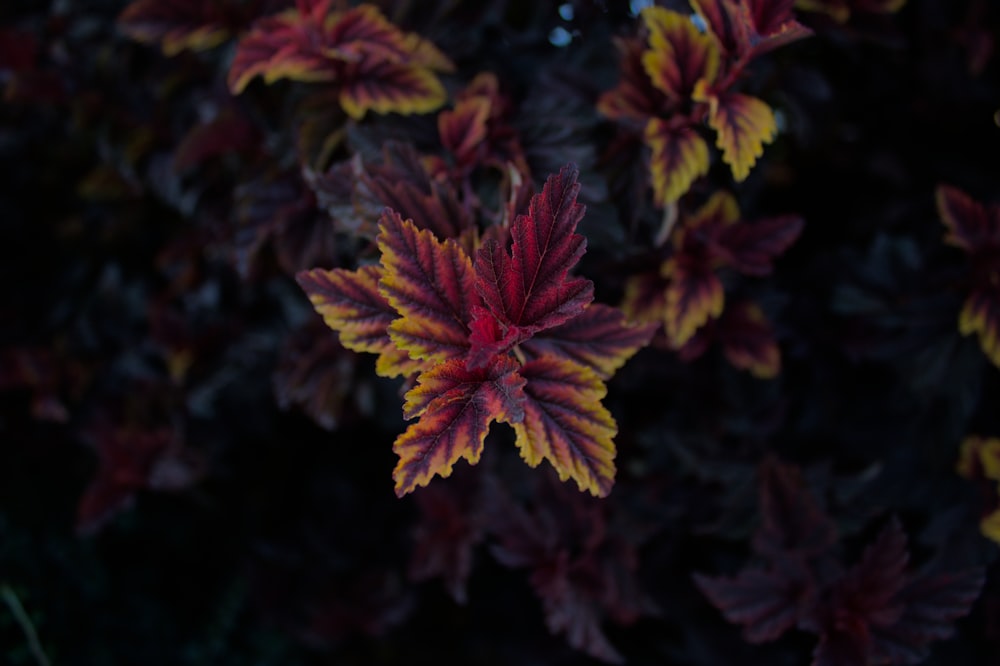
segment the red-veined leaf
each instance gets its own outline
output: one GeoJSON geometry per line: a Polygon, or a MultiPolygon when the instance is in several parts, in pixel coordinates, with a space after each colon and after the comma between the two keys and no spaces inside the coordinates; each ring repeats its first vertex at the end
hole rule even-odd
{"type": "Polygon", "coordinates": [[[1000,206],[986,206],[976,201],[960,190],[947,185],[940,185],[936,191],[936,201],[939,215],[948,232],[945,238],[945,242],[970,252],[977,250],[988,244],[1000,246],[1000,206]]]}
{"type": "Polygon", "coordinates": [[[762,555],[779,560],[790,555],[799,555],[805,557],[816,557],[826,552],[837,540],[836,527],[819,505],[813,495],[806,487],[800,471],[797,467],[772,459],[766,459],[759,468],[759,501],[762,523],[753,540],[753,548],[762,555]]]}
{"type": "Polygon", "coordinates": [[[568,360],[552,357],[542,357],[528,362],[521,368],[520,374],[526,381],[523,421],[514,423],[517,445],[524,460],[533,467],[548,459],[562,480],[573,479],[580,489],[602,498],[610,492],[615,475],[613,438],[617,431],[615,421],[601,402],[606,393],[606,388],[598,375],[588,368],[568,360]]]}
{"type": "Polygon", "coordinates": [[[687,343],[698,329],[712,319],[718,318],[722,314],[724,306],[724,286],[710,265],[690,258],[684,255],[678,255],[665,262],[662,268],[662,275],[670,280],[665,292],[665,329],[672,346],[677,349],[687,343]]]}
{"type": "Polygon", "coordinates": [[[451,239],[440,242],[430,231],[418,229],[411,220],[403,220],[398,213],[387,209],[383,214],[377,241],[382,254],[383,270],[378,290],[400,316],[389,326],[389,335],[398,347],[407,351],[413,358],[432,362],[465,356],[469,345],[469,323],[475,299],[474,278],[471,261],[464,249],[451,239]]]}
{"type": "Polygon", "coordinates": [[[369,110],[379,114],[395,113],[404,114],[418,114],[430,112],[438,108],[446,101],[447,95],[442,84],[431,70],[413,65],[379,60],[370,57],[358,63],[350,63],[345,67],[339,95],[339,101],[344,111],[353,118],[360,119],[369,110]]]}
{"type": "Polygon", "coordinates": [[[749,222],[742,222],[728,226],[720,232],[718,243],[725,255],[726,262],[735,269],[747,275],[761,276],[769,274],[773,267],[773,260],[793,244],[800,234],[804,225],[803,220],[797,216],[788,215],[749,222]]]}
{"type": "Polygon", "coordinates": [[[608,379],[640,349],[648,344],[656,328],[655,324],[628,325],[621,310],[601,304],[592,303],[578,316],[523,343],[522,348],[530,357],[556,356],[566,358],[592,369],[604,380],[608,379]]]}
{"type": "Polygon", "coordinates": [[[487,307],[477,311],[476,318],[492,317],[498,324],[501,337],[493,341],[479,339],[474,344],[469,360],[475,365],[482,365],[494,354],[504,351],[542,330],[556,326],[579,314],[593,300],[593,283],[581,278],[569,278],[568,274],[585,251],[586,240],[575,230],[585,208],[575,200],[579,190],[576,167],[566,166],[559,173],[548,178],[541,193],[532,197],[527,215],[518,215],[511,228],[513,240],[510,254],[496,241],[488,240],[477,254],[475,265],[475,286],[487,307]]]}
{"type": "Polygon", "coordinates": [[[699,80],[713,83],[719,71],[720,54],[712,37],[699,31],[689,16],[657,6],[643,8],[642,17],[649,34],[649,49],[642,55],[642,63],[651,82],[669,98],[689,98],[699,80]]]}
{"type": "Polygon", "coordinates": [[[960,314],[959,323],[959,330],[962,335],[977,334],[981,349],[994,365],[1000,367],[1000,286],[993,284],[984,284],[975,286],[966,299],[960,314]]]}
{"type": "Polygon", "coordinates": [[[690,0],[691,8],[705,20],[708,28],[716,37],[725,52],[731,56],[742,54],[750,46],[750,31],[752,27],[744,18],[739,2],[735,0],[690,0]]]}
{"type": "Polygon", "coordinates": [[[238,12],[239,6],[225,0],[137,0],[127,6],[119,16],[118,23],[123,32],[132,39],[147,44],[159,43],[165,55],[172,56],[186,49],[197,51],[207,50],[218,45],[230,37],[234,28],[242,22],[238,12]]]}
{"type": "Polygon", "coordinates": [[[207,160],[224,154],[252,150],[258,145],[259,134],[256,128],[246,116],[232,109],[224,109],[213,119],[199,124],[189,130],[175,150],[173,164],[175,170],[182,171],[199,165],[207,160]]]}
{"type": "Polygon", "coordinates": [[[729,362],[738,368],[746,370],[759,379],[772,379],[781,371],[781,355],[772,326],[759,306],[748,302],[742,302],[727,307],[720,323],[720,336],[724,354],[729,362]]]}
{"type": "Polygon", "coordinates": [[[394,451],[400,459],[393,473],[396,494],[401,497],[419,486],[426,485],[435,474],[445,477],[451,475],[453,464],[463,457],[471,464],[478,462],[489,427],[493,420],[510,423],[524,418],[524,379],[519,375],[517,362],[510,358],[499,358],[485,368],[469,370],[463,360],[455,359],[444,362],[421,374],[415,387],[407,393],[405,411],[409,419],[418,414],[422,417],[395,440],[394,451]]]}
{"type": "Polygon", "coordinates": [[[898,621],[890,627],[876,627],[873,632],[872,652],[875,663],[918,664],[927,658],[931,641],[948,639],[954,632],[954,621],[968,613],[983,587],[985,573],[982,568],[976,567],[964,570],[921,575],[910,581],[897,597],[903,609],[898,621]]]}
{"type": "Polygon", "coordinates": [[[227,80],[230,91],[234,94],[241,93],[255,76],[263,75],[266,83],[270,83],[283,78],[306,82],[329,81],[336,78],[338,72],[329,66],[330,61],[314,43],[321,26],[308,21],[295,9],[290,9],[273,16],[265,17],[257,21],[248,34],[243,37],[239,43],[229,71],[227,80]]]}
{"type": "Polygon", "coordinates": [[[799,622],[805,603],[809,597],[816,594],[815,585],[805,568],[788,562],[781,570],[764,570],[748,569],[731,578],[713,577],[695,574],[694,579],[698,587],[714,606],[719,609],[729,622],[743,626],[743,637],[750,643],[762,643],[775,640],[799,622]]]}
{"type": "Polygon", "coordinates": [[[476,152],[487,136],[487,123],[491,110],[489,99],[485,97],[471,97],[457,102],[452,110],[442,111],[438,116],[438,129],[442,145],[452,154],[459,165],[468,165],[476,162],[476,152]]]}
{"type": "Polygon", "coordinates": [[[847,572],[834,588],[834,602],[839,608],[838,616],[851,618],[851,623],[869,628],[890,626],[898,620],[904,608],[897,598],[907,582],[906,569],[909,559],[906,535],[895,517],[880,533],[874,542],[866,548],[860,562],[847,572]]]}
{"type": "Polygon", "coordinates": [[[765,103],[754,97],[737,93],[716,94],[700,82],[694,93],[694,99],[709,103],[708,123],[717,133],[717,147],[722,150],[723,160],[730,165],[734,178],[738,181],[744,180],[757,160],[763,153],[763,145],[772,142],[778,132],[773,110],[765,103]]]}
{"type": "Polygon", "coordinates": [[[631,276],[626,281],[621,309],[625,316],[632,321],[651,323],[659,323],[665,321],[666,313],[666,305],[665,294],[669,282],[658,273],[649,272],[631,276]]]}
{"type": "Polygon", "coordinates": [[[644,43],[636,38],[621,38],[614,41],[620,54],[620,80],[616,87],[603,93],[597,103],[597,111],[611,120],[634,122],[640,128],[652,117],[658,114],[667,103],[666,95],[654,86],[646,74],[643,63],[644,43]]]}
{"type": "Polygon", "coordinates": [[[655,203],[661,207],[676,201],[688,191],[695,180],[707,173],[709,166],[709,152],[707,144],[693,127],[673,127],[666,121],[656,118],[651,118],[645,128],[645,141],[651,150],[650,167],[655,203]]]}
{"type": "Polygon", "coordinates": [[[375,368],[379,375],[386,376],[410,375],[419,367],[398,350],[387,332],[389,324],[398,317],[397,313],[380,293],[378,287],[383,271],[380,266],[364,266],[355,271],[340,269],[327,270],[315,269],[298,273],[296,279],[328,326],[339,334],[341,344],[352,351],[376,353],[380,355],[375,368]]]}

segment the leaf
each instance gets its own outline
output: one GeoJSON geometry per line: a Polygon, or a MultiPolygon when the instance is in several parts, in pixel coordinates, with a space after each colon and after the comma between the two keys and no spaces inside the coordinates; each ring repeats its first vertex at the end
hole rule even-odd
{"type": "Polygon", "coordinates": [[[988,244],[993,245],[1000,245],[1000,206],[992,206],[988,208],[956,188],[946,185],[939,185],[936,191],[936,204],[941,219],[948,231],[944,242],[972,253],[988,244]]]}
{"type": "Polygon", "coordinates": [[[523,421],[515,422],[516,442],[523,459],[534,468],[544,459],[550,461],[562,481],[572,478],[581,490],[585,490],[596,496],[603,497],[609,493],[614,481],[615,469],[613,461],[615,454],[613,438],[618,430],[613,418],[600,402],[606,394],[606,388],[598,375],[588,368],[566,360],[550,357],[542,357],[524,363],[520,373],[526,381],[523,421]]]}
{"type": "Polygon", "coordinates": [[[234,29],[240,25],[239,5],[223,0],[136,0],[128,5],[119,16],[118,25],[129,38],[146,44],[160,44],[165,55],[173,56],[184,50],[203,51],[217,46],[231,37],[234,29]]]}
{"type": "Polygon", "coordinates": [[[487,125],[491,110],[489,99],[485,97],[470,97],[456,103],[454,109],[443,111],[438,115],[438,130],[442,145],[452,154],[459,165],[469,165],[475,163],[477,150],[487,137],[488,132],[487,125]]]}
{"type": "Polygon", "coordinates": [[[695,180],[707,173],[709,168],[709,153],[707,144],[694,128],[688,127],[673,128],[667,121],[652,117],[647,124],[645,130],[645,141],[651,151],[650,166],[655,204],[661,207],[676,201],[688,191],[695,180]]]}
{"type": "Polygon", "coordinates": [[[778,558],[794,555],[816,557],[826,552],[837,541],[837,532],[835,526],[806,487],[798,468],[772,459],[766,459],[759,468],[759,500],[762,523],[753,540],[754,550],[767,557],[778,558]]]}
{"type": "Polygon", "coordinates": [[[742,625],[744,639],[750,643],[761,643],[775,640],[799,622],[804,603],[808,596],[815,593],[815,583],[804,568],[786,569],[777,570],[748,569],[731,578],[706,576],[701,574],[694,574],[694,581],[699,589],[730,623],[742,625]]]}
{"type": "Polygon", "coordinates": [[[724,305],[724,286],[710,266],[684,255],[678,255],[668,260],[662,267],[662,275],[670,280],[665,292],[665,329],[672,346],[677,349],[689,341],[698,329],[712,319],[718,318],[722,314],[724,305]]]}
{"type": "Polygon", "coordinates": [[[731,168],[736,181],[744,181],[757,160],[763,153],[763,145],[772,142],[778,132],[773,112],[767,104],[754,97],[737,93],[727,93],[717,94],[710,91],[706,85],[699,83],[693,96],[696,101],[708,102],[709,106],[708,124],[717,132],[717,147],[723,151],[723,159],[731,168]]]}
{"type": "Polygon", "coordinates": [[[874,629],[872,653],[876,663],[916,664],[925,660],[929,653],[928,645],[933,641],[950,638],[954,632],[953,622],[968,613],[983,587],[985,572],[980,566],[959,571],[920,575],[908,583],[897,597],[904,610],[897,621],[891,627],[874,629]]]}
{"type": "Polygon", "coordinates": [[[190,129],[178,145],[174,153],[173,168],[178,171],[183,171],[199,165],[209,159],[230,153],[249,151],[256,148],[260,139],[258,131],[246,116],[232,109],[224,109],[213,119],[199,124],[190,129]]]}
{"type": "Polygon", "coordinates": [[[718,75],[720,64],[720,55],[715,42],[710,35],[701,33],[688,16],[657,6],[643,8],[642,17],[649,34],[649,49],[643,54],[642,63],[651,82],[669,98],[689,98],[700,80],[708,84],[712,83],[718,75]]]}
{"type": "Polygon", "coordinates": [[[517,362],[509,358],[501,358],[486,367],[470,370],[462,360],[455,359],[444,362],[421,374],[415,387],[407,393],[404,411],[408,419],[422,414],[419,421],[411,425],[396,439],[393,450],[400,457],[393,473],[396,494],[401,497],[419,486],[425,486],[435,474],[445,477],[451,475],[453,464],[463,457],[471,464],[478,462],[489,426],[494,420],[511,423],[524,419],[524,379],[519,375],[517,362]]]}
{"type": "Polygon", "coordinates": [[[860,562],[848,572],[835,588],[834,594],[840,608],[837,614],[842,617],[850,615],[849,623],[869,627],[886,627],[898,620],[903,610],[897,597],[907,582],[906,569],[909,558],[906,536],[897,519],[893,518],[872,544],[867,547],[860,562]]]}
{"type": "Polygon", "coordinates": [[[360,63],[350,65],[345,68],[339,96],[341,107],[352,118],[361,119],[369,110],[379,114],[397,113],[405,115],[427,113],[438,108],[446,101],[447,95],[444,87],[432,71],[422,67],[367,58],[360,63]]]}
{"type": "Polygon", "coordinates": [[[463,605],[468,601],[466,583],[472,572],[475,547],[484,539],[481,514],[475,506],[469,506],[479,499],[466,488],[437,484],[428,487],[414,496],[420,511],[420,517],[413,534],[414,546],[409,568],[410,579],[419,581],[437,577],[443,578],[448,592],[457,603],[463,605]]]}
{"type": "MultiPolygon", "coordinates": [[[[585,251],[585,238],[575,232],[585,208],[576,201],[579,186],[575,167],[565,166],[559,174],[548,177],[541,193],[531,198],[528,215],[518,215],[512,226],[513,243],[510,256],[495,240],[488,240],[477,254],[475,265],[475,287],[487,307],[476,311],[476,321],[491,317],[500,336],[491,340],[479,337],[473,344],[469,362],[481,366],[492,355],[501,353],[538,332],[559,325],[578,315],[593,298],[593,283],[581,278],[569,278],[568,274],[585,251]]],[[[492,327],[481,322],[476,328],[487,330],[492,327]]]]}
{"type": "Polygon", "coordinates": [[[1000,367],[1000,287],[993,284],[986,284],[975,287],[966,299],[959,317],[959,330],[962,335],[978,334],[981,349],[995,366],[1000,367]]]}
{"type": "Polygon", "coordinates": [[[315,269],[298,273],[296,279],[328,326],[338,333],[341,344],[352,351],[380,354],[376,369],[380,376],[412,375],[416,368],[414,364],[401,358],[387,331],[389,324],[398,317],[397,313],[380,293],[377,287],[384,271],[378,266],[364,266],[355,271],[340,269],[327,270],[315,269]]]}
{"type": "Polygon", "coordinates": [[[776,377],[781,369],[781,355],[772,326],[758,305],[748,302],[741,302],[727,307],[719,323],[721,331],[717,334],[721,340],[724,355],[731,364],[738,368],[746,370],[759,379],[770,379],[776,377]]]}
{"type": "Polygon", "coordinates": [[[403,220],[397,212],[386,209],[382,217],[377,242],[382,254],[383,271],[379,284],[379,292],[400,316],[388,326],[389,335],[397,347],[408,352],[412,358],[431,363],[465,356],[469,346],[469,323],[475,296],[474,279],[471,260],[464,250],[452,240],[438,241],[430,231],[417,229],[411,220],[403,220]]]}
{"type": "Polygon", "coordinates": [[[351,118],[360,119],[366,112],[411,114],[429,112],[444,103],[447,94],[434,72],[450,69],[451,63],[434,47],[417,36],[402,31],[385,19],[378,8],[368,4],[329,14],[330,0],[323,0],[310,7],[304,5],[258,21],[239,44],[228,77],[229,89],[235,94],[240,93],[256,75],[262,75],[267,84],[285,78],[305,82],[329,81],[336,86],[341,107],[351,118]]]}
{"type": "Polygon", "coordinates": [[[522,348],[528,356],[534,358],[549,356],[565,358],[591,369],[603,380],[609,380],[619,368],[623,366],[634,353],[648,344],[656,328],[653,324],[628,325],[621,310],[592,302],[580,315],[523,343],[522,348]]]}
{"type": "Polygon", "coordinates": [[[785,251],[797,240],[804,226],[802,217],[788,215],[756,221],[735,223],[721,231],[717,242],[724,251],[726,262],[735,269],[747,275],[762,276],[769,274],[773,268],[773,260],[785,251]]]}
{"type": "Polygon", "coordinates": [[[603,93],[598,100],[597,109],[602,115],[613,120],[635,123],[641,128],[652,117],[657,115],[668,103],[665,94],[655,87],[646,74],[642,59],[646,48],[641,40],[634,38],[618,38],[614,42],[620,54],[620,79],[616,87],[603,93]]]}
{"type": "Polygon", "coordinates": [[[709,29],[718,40],[724,52],[731,56],[739,56],[749,48],[751,23],[743,19],[740,2],[733,0],[690,0],[690,4],[696,13],[704,19],[709,29]]]}

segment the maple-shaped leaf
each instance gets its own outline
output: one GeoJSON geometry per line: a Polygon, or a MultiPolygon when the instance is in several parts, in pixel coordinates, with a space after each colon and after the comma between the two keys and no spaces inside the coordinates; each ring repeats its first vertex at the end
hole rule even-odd
{"type": "Polygon", "coordinates": [[[576,230],[585,208],[575,200],[579,191],[578,170],[568,165],[548,178],[541,193],[532,198],[527,215],[518,215],[510,229],[513,241],[510,253],[495,240],[487,240],[477,254],[475,264],[475,286],[486,307],[477,309],[472,327],[482,334],[473,339],[470,362],[475,366],[527,339],[536,333],[563,323],[580,313],[593,300],[593,283],[582,278],[571,278],[568,274],[585,251],[586,241],[576,230]]]}
{"type": "Polygon", "coordinates": [[[572,478],[581,489],[601,498],[609,493],[614,481],[615,468],[614,463],[615,450],[613,439],[617,429],[614,419],[601,402],[606,393],[606,388],[598,375],[588,368],[570,361],[553,357],[542,357],[526,363],[519,372],[526,381],[523,420],[514,423],[517,445],[524,460],[532,467],[547,459],[563,481],[572,478]]]}
{"type": "Polygon", "coordinates": [[[419,366],[408,359],[406,353],[398,349],[388,335],[388,326],[398,317],[397,313],[379,291],[379,282],[383,273],[382,266],[364,266],[354,271],[339,269],[328,270],[316,269],[300,272],[295,278],[327,325],[338,333],[342,345],[353,351],[380,354],[376,367],[378,373],[383,376],[411,375],[419,366]]]}
{"type": "Polygon", "coordinates": [[[404,411],[407,418],[421,416],[419,421],[411,425],[396,439],[393,450],[400,458],[393,473],[396,494],[401,497],[419,486],[426,485],[435,474],[446,477],[451,474],[453,465],[462,457],[472,464],[478,462],[489,426],[494,420],[511,423],[524,419],[524,379],[518,372],[518,362],[504,356],[485,367],[470,370],[462,359],[454,359],[441,363],[420,375],[415,386],[407,393],[404,411]]]}
{"type": "Polygon", "coordinates": [[[242,23],[241,8],[238,4],[227,0],[136,0],[127,6],[118,17],[118,25],[127,36],[139,42],[151,44],[159,43],[165,55],[172,56],[186,49],[200,51],[212,48],[227,40],[242,23]]]}
{"type": "Polygon", "coordinates": [[[656,328],[655,324],[627,324],[623,313],[619,309],[592,302],[581,314],[565,323],[544,332],[523,343],[522,348],[529,357],[552,356],[566,358],[591,369],[603,380],[607,380],[640,349],[648,344],[656,328]]]}
{"type": "Polygon", "coordinates": [[[389,335],[397,347],[408,352],[412,358],[430,363],[466,356],[469,344],[469,323],[475,300],[475,279],[471,260],[463,248],[450,238],[440,242],[429,230],[420,230],[409,220],[403,220],[398,213],[387,209],[382,218],[378,240],[383,270],[378,290],[399,316],[388,327],[389,335]]]}
{"type": "Polygon", "coordinates": [[[730,623],[742,625],[744,638],[751,643],[761,643],[775,640],[789,629],[797,625],[808,603],[817,591],[809,573],[801,564],[790,562],[781,570],[748,569],[731,578],[707,576],[695,573],[694,580],[698,587],[714,606],[719,609],[730,623]]]}
{"type": "Polygon", "coordinates": [[[694,24],[690,17],[662,7],[653,6],[643,9],[642,17],[649,34],[648,43],[650,48],[643,54],[642,62],[650,81],[670,99],[689,98],[699,81],[713,82],[718,74],[720,65],[720,53],[711,35],[703,34],[694,24]]]}
{"type": "Polygon", "coordinates": [[[651,151],[650,168],[655,204],[661,207],[676,201],[688,191],[695,180],[707,173],[709,168],[709,151],[707,143],[693,127],[686,126],[676,127],[663,119],[653,118],[647,123],[644,134],[646,143],[651,151]]]}
{"type": "Polygon", "coordinates": [[[772,142],[778,132],[774,113],[766,103],[757,98],[739,93],[726,92],[716,93],[703,82],[699,82],[693,96],[695,100],[709,103],[708,123],[717,133],[717,147],[722,150],[723,160],[730,165],[735,180],[742,181],[749,175],[751,169],[763,152],[764,144],[772,142]]]}
{"type": "Polygon", "coordinates": [[[722,230],[718,238],[718,244],[723,251],[726,263],[746,275],[763,276],[769,274],[773,266],[773,260],[788,249],[798,238],[804,226],[802,218],[792,215],[776,217],[734,224],[722,230]]]}

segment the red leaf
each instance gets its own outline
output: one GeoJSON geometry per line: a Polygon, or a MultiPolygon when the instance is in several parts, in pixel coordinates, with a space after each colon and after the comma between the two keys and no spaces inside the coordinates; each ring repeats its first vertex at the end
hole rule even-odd
{"type": "Polygon", "coordinates": [[[694,580],[700,590],[730,623],[742,625],[744,638],[751,643],[761,643],[775,640],[799,622],[807,601],[816,594],[815,583],[804,567],[795,567],[790,563],[780,570],[762,570],[748,569],[733,578],[710,577],[695,573],[694,580]]]}
{"type": "Polygon", "coordinates": [[[748,371],[758,379],[772,379],[781,371],[781,354],[771,325],[761,309],[755,303],[741,302],[727,308],[719,325],[721,342],[725,356],[734,366],[748,371]]]}
{"type": "Polygon", "coordinates": [[[525,461],[534,468],[544,459],[549,461],[563,481],[572,478],[580,489],[602,497],[610,492],[615,476],[613,438],[617,431],[615,421],[600,402],[606,394],[606,387],[592,370],[569,361],[552,357],[542,357],[525,363],[520,373],[526,381],[523,421],[515,421],[516,443],[525,461]]]}
{"type": "Polygon", "coordinates": [[[954,633],[953,621],[967,614],[981,591],[986,574],[982,568],[977,567],[960,571],[922,575],[912,580],[898,595],[898,600],[904,609],[897,622],[891,627],[878,627],[873,632],[873,656],[876,663],[915,664],[925,661],[931,641],[949,639],[954,633]]]}
{"type": "Polygon", "coordinates": [[[404,411],[408,418],[423,416],[395,440],[394,451],[400,459],[393,473],[396,494],[401,497],[419,486],[427,485],[435,474],[446,477],[451,474],[454,463],[463,457],[471,464],[478,462],[489,426],[494,420],[511,423],[524,418],[524,380],[518,373],[518,363],[512,359],[502,358],[484,368],[469,371],[462,360],[446,361],[421,374],[415,387],[407,393],[404,411]]]}
{"type": "Polygon", "coordinates": [[[315,269],[298,273],[296,279],[328,326],[339,333],[341,344],[354,351],[375,353],[380,355],[376,368],[381,376],[393,376],[414,374],[417,365],[402,358],[387,332],[388,326],[397,316],[396,312],[379,292],[378,285],[382,275],[382,268],[378,266],[365,266],[355,271],[315,269]]]}
{"type": "Polygon", "coordinates": [[[947,185],[940,185],[936,191],[936,201],[939,214],[948,231],[944,241],[971,253],[987,245],[1000,246],[1000,206],[986,206],[974,200],[962,191],[947,185]]]}
{"type": "Polygon", "coordinates": [[[555,356],[565,358],[594,370],[602,380],[608,380],[637,351],[648,344],[656,328],[654,324],[628,325],[621,310],[593,302],[578,316],[561,325],[548,330],[523,343],[522,348],[529,357],[555,356]]]}
{"type": "Polygon", "coordinates": [[[488,133],[487,123],[491,111],[490,100],[485,97],[471,97],[456,103],[453,110],[443,111],[438,115],[438,129],[442,145],[455,157],[455,161],[461,166],[467,166],[475,163],[477,150],[487,137],[488,133]]]}
{"type": "Polygon", "coordinates": [[[382,255],[383,272],[379,285],[379,291],[400,316],[389,326],[389,335],[398,347],[408,352],[412,357],[429,363],[465,356],[469,345],[469,323],[475,299],[474,277],[470,258],[460,246],[452,240],[438,241],[430,231],[418,229],[410,220],[402,220],[398,213],[387,209],[382,217],[378,242],[382,255]]]}
{"type": "Polygon", "coordinates": [[[476,318],[492,317],[499,325],[502,337],[492,341],[477,339],[470,355],[470,362],[477,366],[482,365],[493,355],[504,351],[543,330],[563,323],[580,313],[593,300],[593,284],[588,280],[567,276],[585,251],[586,240],[575,232],[585,208],[576,202],[579,186],[575,167],[566,166],[557,175],[548,177],[542,192],[532,198],[527,215],[519,215],[512,226],[513,243],[510,256],[496,241],[488,241],[478,252],[475,263],[476,289],[489,309],[477,311],[476,318]]]}
{"type": "Polygon", "coordinates": [[[255,126],[242,114],[231,109],[224,109],[213,119],[199,124],[190,129],[175,149],[173,164],[175,170],[182,171],[199,165],[209,159],[229,153],[249,151],[257,146],[260,137],[255,126]]]}
{"type": "Polygon", "coordinates": [[[729,226],[720,232],[718,243],[724,251],[726,262],[737,270],[748,275],[762,276],[771,273],[773,260],[793,244],[802,231],[805,222],[799,217],[790,215],[749,222],[742,222],[729,226]]]}
{"type": "Polygon", "coordinates": [[[639,128],[643,127],[651,117],[656,116],[668,103],[665,95],[653,85],[646,73],[643,63],[644,45],[641,40],[633,38],[616,39],[615,44],[620,53],[620,81],[616,87],[603,93],[597,103],[597,110],[604,116],[613,120],[633,122],[639,128]]]}
{"type": "Polygon", "coordinates": [[[229,38],[234,30],[243,23],[242,9],[239,4],[223,0],[135,0],[124,9],[118,19],[119,26],[126,35],[139,42],[160,44],[165,55],[172,56],[186,49],[197,51],[206,50],[216,46],[229,38]]]}
{"type": "Polygon", "coordinates": [[[838,616],[849,615],[853,624],[863,625],[870,628],[890,626],[899,618],[903,609],[896,597],[907,582],[905,572],[909,557],[906,536],[895,517],[880,533],[873,544],[867,547],[860,562],[848,572],[835,588],[834,595],[838,616]]]}
{"type": "Polygon", "coordinates": [[[750,31],[753,27],[744,18],[740,4],[737,0],[690,0],[691,6],[705,21],[710,31],[716,36],[725,52],[732,56],[740,55],[750,46],[750,31]]]}
{"type": "Polygon", "coordinates": [[[825,553],[837,540],[836,528],[806,487],[798,468],[769,458],[759,468],[759,501],[763,522],[754,538],[753,545],[755,550],[762,555],[779,558],[791,555],[814,557],[825,553]]]}
{"type": "Polygon", "coordinates": [[[351,63],[344,68],[340,89],[339,100],[344,111],[354,119],[361,119],[369,110],[378,113],[421,114],[435,110],[447,100],[447,93],[435,74],[427,68],[395,62],[382,61],[369,57],[359,63],[351,63]]]}

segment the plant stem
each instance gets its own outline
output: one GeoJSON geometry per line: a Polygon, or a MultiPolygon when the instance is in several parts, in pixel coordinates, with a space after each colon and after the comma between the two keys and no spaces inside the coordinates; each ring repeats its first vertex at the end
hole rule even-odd
{"type": "Polygon", "coordinates": [[[28,644],[29,649],[39,666],[50,666],[50,662],[44,652],[33,624],[16,594],[9,585],[5,584],[0,587],[0,596],[9,608],[13,616],[22,629],[28,644]]]}

